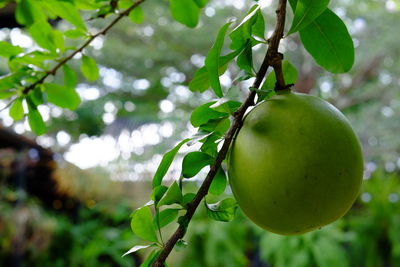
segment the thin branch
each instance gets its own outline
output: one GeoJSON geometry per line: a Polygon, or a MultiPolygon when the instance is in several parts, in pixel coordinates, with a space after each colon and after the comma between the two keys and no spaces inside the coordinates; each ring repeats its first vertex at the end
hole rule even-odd
{"type": "MultiPolygon", "coordinates": [[[[189,223],[201,201],[207,194],[212,181],[226,156],[229,148],[236,134],[239,130],[243,122],[243,118],[246,111],[250,106],[254,105],[254,101],[256,94],[255,90],[252,90],[244,102],[236,112],[235,111],[233,124],[226,134],[223,145],[217,156],[215,162],[211,165],[210,170],[193,200],[188,205],[187,211],[184,218],[185,225],[189,223]]],[[[285,21],[287,0],[279,0],[279,4],[276,12],[277,14],[277,23],[273,34],[270,39],[270,43],[266,55],[253,83],[252,88],[259,88],[266,75],[268,69],[272,64],[276,64],[278,57],[281,61],[282,57],[278,52],[278,49],[280,41],[283,36],[285,21]]],[[[181,223],[177,229],[167,242],[163,249],[152,265],[154,267],[163,267],[166,259],[177,242],[184,237],[186,230],[186,226],[181,223]]],[[[282,83],[282,87],[286,86],[282,83]]],[[[280,75],[278,72],[276,76],[280,75]]]]}
{"type": "Polygon", "coordinates": [[[89,39],[78,48],[69,55],[59,61],[59,63],[51,69],[47,71],[45,75],[44,75],[38,80],[27,87],[24,88],[23,93],[23,94],[27,94],[28,93],[39,85],[43,83],[47,77],[51,75],[55,75],[58,69],[68,62],[70,60],[77,54],[83,51],[83,49],[87,47],[90,43],[100,35],[104,35],[117,23],[124,17],[128,15],[135,8],[147,0],[139,0],[133,4],[128,8],[124,11],[119,14],[110,24],[103,29],[98,32],[90,37],[89,39]]]}
{"type": "Polygon", "coordinates": [[[9,103],[7,103],[4,107],[0,109],[0,113],[1,112],[9,108],[14,102],[18,97],[16,97],[14,98],[9,101],[9,103]]]}
{"type": "Polygon", "coordinates": [[[157,226],[161,242],[161,243],[164,247],[165,244],[163,240],[163,238],[160,225],[160,217],[159,208],[156,207],[157,222],[157,226]]]}

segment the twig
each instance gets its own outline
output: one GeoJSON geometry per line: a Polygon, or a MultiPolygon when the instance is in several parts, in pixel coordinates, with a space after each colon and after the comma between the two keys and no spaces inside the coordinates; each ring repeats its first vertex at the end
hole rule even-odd
{"type": "MultiPolygon", "coordinates": [[[[217,156],[215,162],[211,165],[210,170],[193,200],[189,204],[183,221],[187,224],[189,223],[197,208],[201,201],[207,194],[212,181],[227,154],[230,145],[235,135],[240,128],[243,122],[243,117],[247,109],[254,104],[254,100],[256,95],[256,91],[252,90],[244,102],[234,114],[234,120],[232,125],[225,136],[225,139],[222,147],[217,156]]],[[[280,41],[283,36],[284,27],[285,23],[286,7],[287,0],[279,0],[279,4],[276,12],[277,14],[277,23],[273,34],[270,39],[270,43],[266,55],[253,83],[252,88],[259,88],[266,74],[268,69],[273,63],[276,64],[277,58],[282,59],[282,56],[278,53],[278,49],[280,41]]],[[[186,226],[181,223],[177,229],[167,242],[162,250],[152,265],[154,267],[163,267],[166,259],[177,242],[184,237],[186,230],[186,226]]],[[[276,69],[276,77],[284,77],[279,69],[276,69]]],[[[280,86],[285,87],[284,80],[282,78],[280,86]]]]}
{"type": "Polygon", "coordinates": [[[105,35],[112,27],[124,17],[128,15],[135,8],[147,0],[139,0],[133,4],[128,8],[124,11],[119,14],[110,24],[100,31],[93,35],[84,43],[78,48],[69,55],[66,57],[60,60],[58,64],[51,69],[47,71],[45,75],[43,75],[40,79],[28,86],[24,88],[23,93],[23,94],[27,94],[37,86],[43,83],[48,76],[56,74],[57,70],[65,64],[77,54],[79,53],[85,48],[96,38],[101,35],[105,35]]]}
{"type": "Polygon", "coordinates": [[[14,97],[16,98],[11,99],[9,103],[7,103],[4,107],[0,109],[0,113],[1,112],[9,108],[14,102],[18,97],[14,97]]]}

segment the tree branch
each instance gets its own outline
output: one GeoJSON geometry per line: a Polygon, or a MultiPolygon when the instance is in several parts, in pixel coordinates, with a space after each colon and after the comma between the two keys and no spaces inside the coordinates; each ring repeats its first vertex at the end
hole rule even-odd
{"type": "Polygon", "coordinates": [[[128,15],[135,8],[147,0],[139,0],[133,4],[128,8],[122,12],[107,26],[95,34],[93,35],[84,43],[78,48],[69,55],[59,61],[59,63],[49,70],[40,79],[28,86],[23,89],[23,94],[27,94],[28,93],[39,85],[43,83],[47,77],[51,75],[55,75],[58,69],[68,62],[70,60],[77,54],[81,52],[85,48],[95,39],[100,35],[104,35],[117,23],[124,17],[128,15]]]}
{"type": "MultiPolygon", "coordinates": [[[[166,243],[164,247],[152,265],[154,267],[163,267],[166,259],[177,242],[184,237],[187,225],[190,221],[201,201],[207,194],[212,181],[226,156],[229,148],[236,134],[239,130],[243,122],[243,118],[246,111],[250,106],[254,105],[254,101],[256,94],[255,90],[252,90],[244,102],[236,112],[235,111],[233,124],[226,134],[223,145],[217,156],[215,162],[211,165],[210,170],[193,200],[188,205],[187,211],[183,218],[186,225],[180,224],[178,228],[166,243]]],[[[278,61],[282,61],[282,56],[278,51],[279,43],[283,36],[285,21],[287,0],[279,0],[277,11],[277,23],[273,34],[270,39],[270,43],[266,55],[253,83],[252,88],[259,88],[268,70],[269,66],[276,65],[278,61]]],[[[275,69],[277,77],[282,77],[281,69],[275,69]]],[[[285,87],[283,77],[278,86],[285,87]]]]}

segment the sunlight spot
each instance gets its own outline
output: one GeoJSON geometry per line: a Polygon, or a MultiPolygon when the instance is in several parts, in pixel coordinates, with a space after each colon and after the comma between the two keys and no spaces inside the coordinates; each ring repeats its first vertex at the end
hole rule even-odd
{"type": "Polygon", "coordinates": [[[150,82],[146,79],[138,79],[133,82],[133,87],[138,90],[147,90],[150,86],[150,82]]]}
{"type": "Polygon", "coordinates": [[[94,49],[99,50],[103,47],[104,39],[102,36],[99,36],[93,40],[90,44],[90,47],[91,45],[94,49]]]}
{"type": "Polygon", "coordinates": [[[214,8],[210,7],[206,7],[205,10],[205,15],[209,17],[213,17],[215,14],[216,13],[214,8]]]}
{"type": "Polygon", "coordinates": [[[17,134],[23,134],[25,132],[25,128],[24,123],[18,122],[19,123],[15,123],[14,128],[14,129],[17,134]]]}
{"type": "Polygon", "coordinates": [[[11,30],[10,35],[11,43],[14,45],[16,45],[20,46],[24,48],[28,48],[32,46],[33,45],[33,41],[32,40],[29,36],[22,33],[20,29],[16,28],[15,28],[11,30]]]}
{"type": "Polygon", "coordinates": [[[66,132],[65,131],[61,131],[57,133],[56,138],[57,138],[57,142],[58,142],[60,146],[64,146],[68,144],[71,140],[71,136],[66,132]]]}
{"type": "Polygon", "coordinates": [[[102,117],[103,122],[107,125],[108,125],[114,122],[115,118],[115,115],[111,113],[104,113],[102,117]]]}
{"type": "Polygon", "coordinates": [[[81,168],[85,169],[101,165],[105,166],[108,163],[118,158],[120,152],[117,148],[116,143],[114,138],[110,136],[105,136],[98,138],[90,138],[86,137],[81,140],[77,144],[73,144],[65,154],[65,159],[81,168]]]}
{"type": "Polygon", "coordinates": [[[162,112],[167,113],[169,113],[173,111],[175,107],[173,103],[171,101],[167,100],[162,100],[161,102],[160,100],[159,106],[162,112]]]}
{"type": "Polygon", "coordinates": [[[100,92],[98,88],[92,87],[87,87],[84,85],[79,85],[76,90],[77,90],[78,93],[82,100],[82,101],[86,101],[95,100],[99,98],[100,94],[100,92]]]}
{"type": "Polygon", "coordinates": [[[381,111],[382,115],[386,117],[392,117],[394,114],[394,112],[392,108],[388,106],[386,106],[382,108],[381,111]]]}
{"type": "Polygon", "coordinates": [[[160,130],[160,134],[165,138],[171,137],[173,133],[173,124],[170,122],[165,122],[161,125],[160,130]]]}
{"type": "Polygon", "coordinates": [[[129,101],[128,101],[124,103],[124,108],[127,112],[131,112],[135,110],[136,108],[135,104],[133,102],[129,101]]]}
{"type": "Polygon", "coordinates": [[[371,194],[370,194],[366,192],[364,192],[363,194],[362,192],[361,199],[363,202],[368,203],[370,200],[371,202],[372,197],[371,194]]]}
{"type": "Polygon", "coordinates": [[[117,109],[115,105],[110,101],[107,101],[104,105],[104,110],[108,113],[116,113],[117,109]]]}
{"type": "Polygon", "coordinates": [[[386,164],[385,162],[385,170],[388,172],[393,172],[396,168],[396,167],[395,163],[391,162],[387,162],[386,164]]]}
{"type": "MultiPolygon", "coordinates": [[[[47,135],[41,135],[43,136],[39,136],[36,138],[36,142],[40,145],[47,148],[51,147],[55,145],[55,140],[54,138],[47,135]]],[[[26,125],[25,126],[26,128],[26,125]]]]}

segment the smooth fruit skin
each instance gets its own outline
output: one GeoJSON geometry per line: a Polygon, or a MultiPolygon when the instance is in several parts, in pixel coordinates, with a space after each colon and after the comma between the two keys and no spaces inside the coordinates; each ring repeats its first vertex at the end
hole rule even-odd
{"type": "Polygon", "coordinates": [[[228,161],[228,168],[230,184],[234,195],[245,214],[260,227],[275,233],[285,235],[292,235],[304,233],[321,227],[334,221],[343,216],[351,207],[358,195],[362,181],[363,171],[363,163],[361,147],[358,139],[345,116],[332,105],[321,99],[313,96],[294,93],[286,90],[277,94],[270,99],[256,106],[244,119],[244,123],[232,145],[228,161]]]}

